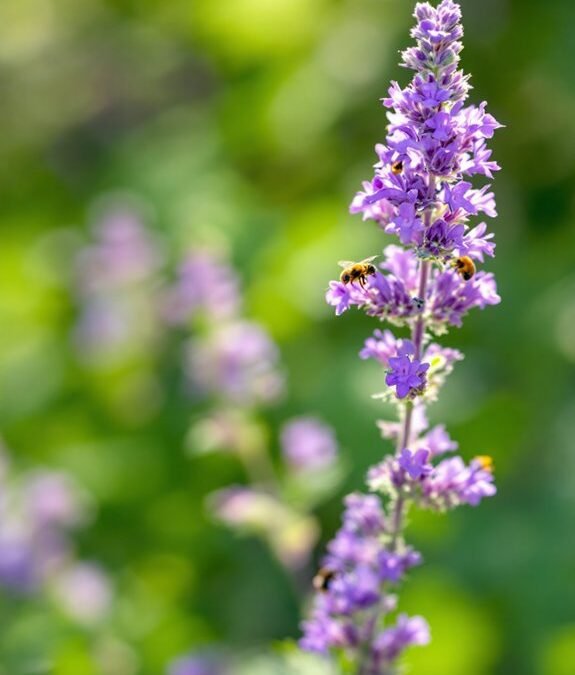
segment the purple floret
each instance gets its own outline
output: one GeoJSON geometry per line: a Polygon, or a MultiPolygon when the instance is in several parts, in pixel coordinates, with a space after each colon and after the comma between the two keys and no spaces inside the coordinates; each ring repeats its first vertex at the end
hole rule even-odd
{"type": "Polygon", "coordinates": [[[387,374],[385,379],[387,386],[396,386],[396,394],[398,398],[405,398],[408,396],[414,396],[422,392],[425,387],[426,381],[426,373],[429,368],[429,364],[422,362],[414,356],[415,349],[413,343],[408,340],[403,340],[401,347],[398,348],[397,355],[389,358],[389,362],[390,370],[387,374]]]}

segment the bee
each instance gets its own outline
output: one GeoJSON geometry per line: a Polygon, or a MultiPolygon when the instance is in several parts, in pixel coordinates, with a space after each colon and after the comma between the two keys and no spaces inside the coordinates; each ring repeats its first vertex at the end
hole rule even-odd
{"type": "Polygon", "coordinates": [[[391,170],[393,174],[398,175],[402,173],[403,171],[404,166],[403,161],[399,160],[394,162],[393,162],[391,166],[391,170]]]}
{"type": "Polygon", "coordinates": [[[487,455],[475,456],[474,460],[478,462],[483,470],[490,473],[493,473],[494,467],[494,463],[492,457],[487,455]]]}
{"type": "Polygon", "coordinates": [[[334,571],[326,567],[321,567],[316,574],[313,579],[313,586],[316,591],[326,591],[329,587],[330,582],[332,581],[335,575],[334,571]]]}
{"type": "Polygon", "coordinates": [[[377,256],[372,256],[359,262],[347,261],[339,261],[338,264],[344,268],[340,276],[340,281],[344,284],[352,283],[357,280],[359,281],[361,287],[364,288],[365,286],[366,277],[372,275],[376,275],[376,269],[372,262],[377,256]]]}
{"type": "Polygon", "coordinates": [[[468,281],[475,275],[476,271],[476,267],[473,261],[469,256],[463,256],[456,259],[453,264],[458,274],[460,274],[464,280],[468,281]]]}

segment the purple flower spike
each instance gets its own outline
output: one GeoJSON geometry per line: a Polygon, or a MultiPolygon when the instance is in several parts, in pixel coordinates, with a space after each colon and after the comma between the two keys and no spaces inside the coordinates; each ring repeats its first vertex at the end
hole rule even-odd
{"type": "Polygon", "coordinates": [[[330,574],[323,590],[316,596],[311,619],[301,624],[304,634],[300,642],[301,648],[311,651],[325,653],[334,648],[355,648],[361,644],[362,638],[369,631],[371,619],[365,610],[375,607],[389,607],[389,612],[395,607],[394,596],[388,592],[385,584],[397,584],[403,577],[406,571],[421,561],[420,554],[410,548],[398,553],[387,552],[382,537],[384,530],[382,502],[374,495],[362,495],[357,493],[348,496],[345,501],[346,507],[341,528],[328,547],[329,553],[323,562],[330,574]]]}
{"type": "Polygon", "coordinates": [[[498,215],[490,184],[473,185],[474,176],[491,178],[499,168],[486,144],[501,125],[486,110],[486,103],[468,104],[469,78],[459,67],[463,33],[460,6],[451,0],[441,0],[436,8],[426,1],[415,6],[416,25],[410,33],[417,43],[403,52],[401,65],[414,72],[406,87],[393,81],[381,103],[389,109],[386,139],[375,146],[377,158],[372,174],[353,198],[350,210],[374,221],[386,234],[397,237],[399,244],[384,244],[382,258],[362,289],[332,281],[326,299],[339,315],[354,305],[368,316],[391,323],[395,330],[376,329],[363,345],[359,358],[375,360],[385,371],[386,391],[373,396],[395,405],[398,418],[377,422],[383,438],[394,442],[396,450],[367,471],[367,486],[384,497],[348,496],[342,527],[328,546],[328,554],[323,561],[330,580],[315,599],[312,619],[303,624],[302,648],[327,654],[334,651],[350,665],[350,671],[372,675],[403,672],[398,662],[407,646],[428,644],[430,629],[422,617],[399,614],[394,625],[389,616],[398,603],[397,592],[409,569],[422,561],[420,555],[405,543],[406,513],[410,505],[442,512],[461,505],[475,506],[496,493],[491,459],[481,455],[467,464],[454,452],[459,448],[442,423],[430,428],[426,407],[436,400],[445,381],[463,354],[431,340],[460,325],[470,310],[500,303],[493,274],[477,267],[495,254],[493,235],[479,219],[498,215]]]}

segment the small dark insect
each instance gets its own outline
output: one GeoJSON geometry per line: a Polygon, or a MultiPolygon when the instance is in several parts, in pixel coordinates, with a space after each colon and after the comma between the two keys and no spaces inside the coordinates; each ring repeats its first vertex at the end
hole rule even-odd
{"type": "Polygon", "coordinates": [[[335,575],[334,571],[326,567],[321,567],[318,571],[314,577],[312,582],[313,586],[316,591],[326,591],[329,587],[330,582],[332,581],[335,575]]]}
{"type": "Polygon", "coordinates": [[[362,288],[365,287],[366,276],[375,275],[376,269],[372,262],[377,256],[372,256],[359,262],[347,261],[339,261],[338,264],[344,268],[340,276],[340,281],[344,284],[348,284],[357,280],[362,288]]]}
{"type": "Polygon", "coordinates": [[[457,273],[461,275],[464,280],[468,281],[475,275],[476,271],[476,267],[472,259],[468,256],[464,256],[456,259],[453,263],[453,265],[456,269],[457,273]]]}
{"type": "Polygon", "coordinates": [[[403,171],[404,166],[403,161],[399,160],[392,163],[391,168],[392,173],[396,175],[401,174],[403,171]]]}
{"type": "Polygon", "coordinates": [[[413,297],[412,299],[413,303],[418,310],[419,310],[423,309],[424,305],[425,304],[423,299],[418,297],[413,297]]]}

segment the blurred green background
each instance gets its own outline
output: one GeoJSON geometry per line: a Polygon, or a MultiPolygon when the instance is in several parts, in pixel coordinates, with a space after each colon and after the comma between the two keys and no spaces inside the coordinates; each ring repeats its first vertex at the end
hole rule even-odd
{"type": "MultiPolygon", "coordinates": [[[[100,561],[111,577],[117,602],[112,620],[90,632],[63,620],[42,597],[22,601],[3,595],[0,671],[4,675],[51,672],[58,675],[160,673],[174,656],[215,643],[234,653],[253,653],[280,639],[296,637],[305,587],[296,586],[261,540],[238,537],[206,516],[204,502],[209,491],[246,478],[233,456],[188,457],[184,445],[191,412],[181,390],[177,356],[139,357],[120,368],[99,370],[84,366],[70,338],[79,311],[73,292],[71,250],[87,237],[95,205],[111,194],[127,194],[146,205],[147,221],[176,261],[195,240],[224,240],[244,285],[247,315],[263,324],[279,345],[289,393],[278,406],[260,415],[273,430],[289,415],[314,413],[334,426],[349,470],[341,489],[318,510],[324,543],[338,526],[343,493],[362,487],[364,471],[387,450],[374,423],[383,410],[371,394],[381,389],[381,370],[356,356],[375,323],[355,312],[336,320],[322,297],[340,259],[358,259],[378,252],[387,241],[374,225],[348,215],[348,205],[361,180],[370,177],[374,143],[384,138],[386,118],[378,102],[393,78],[405,84],[408,74],[397,67],[398,51],[409,43],[412,3],[407,0],[4,0],[0,1],[0,426],[14,465],[22,470],[39,465],[66,469],[94,497],[94,520],[77,535],[79,555],[100,561]],[[126,376],[159,381],[156,402],[141,401],[125,382],[126,376]]],[[[570,0],[462,0],[466,34],[463,67],[473,75],[472,102],[489,101],[489,110],[507,127],[496,134],[493,154],[504,170],[494,179],[500,217],[494,223],[498,257],[484,266],[496,273],[503,304],[472,315],[441,341],[466,353],[430,414],[433,422],[445,422],[465,457],[492,454],[500,493],[477,509],[462,509],[447,516],[414,516],[409,533],[427,562],[413,573],[402,594],[403,608],[429,618],[434,642],[408,656],[414,675],[572,675],[575,667],[575,226],[575,4],[570,0]]]]}

